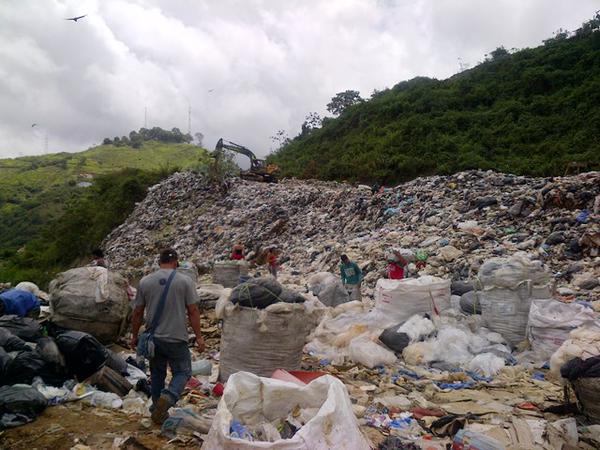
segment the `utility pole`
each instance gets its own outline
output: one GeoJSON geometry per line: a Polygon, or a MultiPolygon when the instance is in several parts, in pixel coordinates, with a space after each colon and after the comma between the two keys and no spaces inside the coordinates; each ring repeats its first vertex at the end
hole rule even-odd
{"type": "Polygon", "coordinates": [[[144,128],[147,128],[147,108],[145,105],[144,116],[144,128]]]}
{"type": "Polygon", "coordinates": [[[44,153],[47,154],[48,152],[48,135],[46,131],[44,141],[44,153]]]}
{"type": "Polygon", "coordinates": [[[191,137],[191,115],[192,111],[191,104],[188,104],[188,133],[191,137]]]}

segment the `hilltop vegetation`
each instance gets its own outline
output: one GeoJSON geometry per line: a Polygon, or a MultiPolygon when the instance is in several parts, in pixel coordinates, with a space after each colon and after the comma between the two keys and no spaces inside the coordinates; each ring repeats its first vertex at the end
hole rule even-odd
{"type": "Polygon", "coordinates": [[[207,152],[200,147],[188,144],[170,144],[148,141],[139,149],[126,146],[116,148],[112,145],[102,145],[80,153],[65,153],[0,160],[0,248],[2,252],[0,258],[10,257],[23,245],[39,236],[46,225],[60,218],[65,209],[73,205],[93,187],[110,179],[110,174],[127,169],[139,169],[138,176],[142,178],[147,175],[150,179],[153,173],[161,173],[165,176],[179,168],[184,169],[195,168],[201,165],[209,159],[207,152]]]}
{"type": "Polygon", "coordinates": [[[103,238],[114,228],[124,221],[138,202],[144,199],[147,189],[169,175],[173,171],[165,169],[154,171],[135,169],[127,169],[120,171],[102,175],[95,179],[94,184],[66,206],[61,215],[42,226],[36,238],[32,239],[18,252],[11,255],[0,264],[0,280],[15,283],[24,280],[31,280],[44,287],[60,271],[73,266],[85,264],[90,260],[91,252],[100,245],[103,238]]]}
{"type": "MultiPolygon", "coordinates": [[[[165,130],[159,127],[154,127],[150,129],[142,128],[138,131],[131,131],[128,136],[116,137],[112,139],[106,137],[103,141],[103,145],[113,145],[119,147],[130,146],[133,148],[141,148],[144,142],[152,141],[166,143],[190,143],[193,141],[193,137],[189,134],[182,133],[179,128],[172,128],[172,130],[165,130]]],[[[202,133],[196,133],[200,146],[202,143],[202,133]]]]}
{"type": "Polygon", "coordinates": [[[486,60],[474,68],[442,81],[421,77],[399,83],[390,89],[374,93],[368,101],[352,101],[337,118],[325,118],[319,126],[303,126],[299,136],[285,142],[268,160],[281,166],[283,175],[305,178],[391,183],[429,174],[446,174],[477,168],[532,175],[561,175],[574,166],[586,170],[600,169],[600,14],[573,33],[561,31],[538,48],[525,49],[511,53],[501,47],[492,52],[486,60]]]}

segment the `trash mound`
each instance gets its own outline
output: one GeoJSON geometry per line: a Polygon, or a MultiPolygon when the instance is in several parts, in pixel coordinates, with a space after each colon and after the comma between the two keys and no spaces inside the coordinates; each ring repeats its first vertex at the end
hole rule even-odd
{"type": "Polygon", "coordinates": [[[599,275],[592,262],[599,253],[600,235],[597,225],[600,203],[600,173],[594,172],[569,177],[535,178],[486,171],[467,171],[448,176],[422,177],[376,193],[365,187],[332,182],[284,180],[277,184],[256,183],[232,179],[230,189],[225,193],[207,183],[201,176],[191,173],[177,173],[152,188],[126,221],[109,235],[102,244],[113,267],[132,278],[141,276],[152,265],[159,246],[174,245],[180,254],[197,264],[228,259],[232,243],[243,242],[250,260],[267,245],[275,245],[282,250],[279,279],[304,286],[309,275],[320,272],[338,273],[339,254],[345,253],[360,266],[364,274],[363,295],[373,296],[376,281],[386,273],[386,252],[399,247],[414,256],[406,271],[411,276],[418,272],[454,280],[472,279],[484,262],[492,257],[511,255],[518,251],[529,251],[544,259],[553,273],[560,273],[558,284],[565,296],[576,296],[588,300],[600,299],[599,275]]]}

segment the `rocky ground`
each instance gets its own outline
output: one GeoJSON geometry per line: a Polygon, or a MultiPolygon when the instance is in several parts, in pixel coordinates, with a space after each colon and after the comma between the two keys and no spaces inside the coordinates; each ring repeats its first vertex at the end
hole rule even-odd
{"type": "Polygon", "coordinates": [[[556,278],[561,295],[578,295],[591,300],[599,298],[598,279],[600,272],[598,249],[600,242],[600,173],[596,172],[567,177],[535,178],[480,171],[468,171],[449,176],[425,177],[373,194],[369,187],[330,182],[285,180],[276,185],[234,180],[226,193],[211,187],[200,176],[190,173],[178,173],[151,189],[126,222],[111,233],[104,242],[112,267],[136,279],[150,269],[160,248],[172,245],[186,258],[208,270],[215,260],[226,259],[233,243],[243,243],[248,250],[255,252],[270,245],[277,245],[282,251],[284,282],[303,286],[310,273],[336,270],[339,255],[344,252],[359,263],[366,272],[365,293],[370,294],[377,279],[383,275],[386,266],[385,252],[392,247],[402,247],[421,251],[428,255],[425,272],[457,280],[471,278],[487,258],[525,251],[535,254],[549,266],[556,278]]]}

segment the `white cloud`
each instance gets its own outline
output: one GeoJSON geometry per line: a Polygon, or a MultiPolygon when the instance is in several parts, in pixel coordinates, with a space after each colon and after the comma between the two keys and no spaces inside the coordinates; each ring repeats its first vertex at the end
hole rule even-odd
{"type": "Polygon", "coordinates": [[[21,0],[0,2],[0,157],[39,153],[44,148],[40,141],[48,133],[50,151],[79,151],[102,140],[143,126],[145,106],[148,111],[148,125],[187,130],[187,105],[192,105],[192,131],[202,131],[210,148],[220,136],[246,145],[265,155],[271,144],[268,137],[281,128],[294,135],[308,112],[325,113],[325,105],[336,92],[355,88],[367,97],[373,91],[419,75],[445,78],[458,70],[458,57],[473,66],[498,45],[518,48],[537,45],[559,27],[575,29],[598,9],[596,0],[581,0],[576,3],[557,0],[500,0],[486,2],[478,0],[262,0],[195,2],[188,0],[51,0],[45,1],[21,0]],[[87,17],[75,23],[62,19],[88,13],[87,17]],[[41,125],[32,130],[34,121],[41,125]]]}

